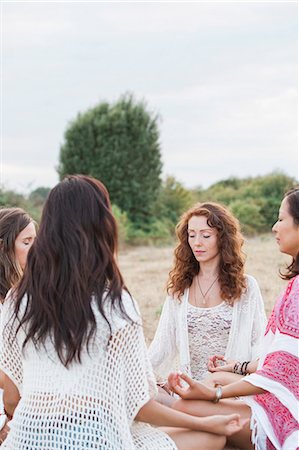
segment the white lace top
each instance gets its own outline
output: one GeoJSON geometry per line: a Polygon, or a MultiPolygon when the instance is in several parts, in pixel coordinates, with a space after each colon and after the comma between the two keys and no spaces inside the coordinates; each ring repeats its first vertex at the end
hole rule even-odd
{"type": "Polygon", "coordinates": [[[82,350],[82,363],[73,363],[67,370],[60,362],[50,339],[46,342],[46,350],[42,347],[38,350],[30,341],[23,354],[21,350],[26,331],[22,328],[11,346],[8,333],[16,328],[12,324],[11,315],[13,300],[8,300],[3,307],[1,325],[0,367],[16,385],[21,395],[21,399],[16,409],[10,425],[11,430],[0,449],[21,450],[135,450],[177,449],[175,443],[163,432],[146,424],[134,422],[134,418],[140,409],[156,392],[155,380],[148,357],[139,314],[133,305],[128,293],[123,293],[123,300],[126,311],[136,323],[132,324],[111,312],[107,306],[107,314],[112,326],[112,335],[111,339],[107,324],[93,304],[93,308],[98,329],[88,351],[82,350]]]}
{"type": "MultiPolygon", "coordinates": [[[[186,289],[180,301],[170,295],[166,298],[156,333],[153,341],[150,346],[149,351],[150,359],[156,376],[158,381],[166,381],[167,377],[170,372],[180,370],[189,374],[192,376],[188,327],[187,322],[187,314],[189,302],[189,289],[186,289]]],[[[249,360],[257,359],[260,354],[260,347],[265,328],[266,320],[263,301],[259,287],[256,281],[252,276],[246,275],[247,288],[240,298],[234,302],[232,314],[232,320],[226,348],[224,354],[226,359],[249,360]]]]}
{"type": "Polygon", "coordinates": [[[208,376],[207,364],[209,356],[217,354],[225,354],[228,342],[232,319],[233,307],[224,302],[214,307],[206,308],[198,307],[188,304],[187,316],[188,334],[192,377],[198,381],[208,376]]]}

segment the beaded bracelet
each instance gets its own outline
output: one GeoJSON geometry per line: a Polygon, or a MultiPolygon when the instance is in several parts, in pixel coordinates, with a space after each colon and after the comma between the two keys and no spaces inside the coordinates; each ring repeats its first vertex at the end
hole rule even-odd
{"type": "Polygon", "coordinates": [[[246,375],[248,374],[247,370],[248,364],[249,366],[250,361],[247,361],[244,366],[243,372],[245,376],[246,375]]]}
{"type": "Polygon", "coordinates": [[[233,373],[240,374],[240,371],[239,373],[241,363],[240,362],[236,362],[236,364],[235,364],[233,369],[233,373]]]}
{"type": "Polygon", "coordinates": [[[233,373],[235,373],[240,375],[244,375],[243,376],[247,374],[247,368],[250,362],[251,361],[245,361],[243,362],[236,362],[235,366],[234,364],[233,373]]]}

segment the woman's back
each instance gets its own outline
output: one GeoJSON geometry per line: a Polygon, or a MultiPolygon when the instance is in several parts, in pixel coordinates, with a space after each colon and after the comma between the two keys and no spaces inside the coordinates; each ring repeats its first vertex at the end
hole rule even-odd
{"type": "Polygon", "coordinates": [[[81,363],[73,362],[67,369],[61,362],[49,337],[44,346],[35,347],[32,341],[27,344],[22,358],[21,348],[26,335],[24,329],[20,330],[12,346],[9,345],[9,338],[11,307],[7,302],[4,307],[3,316],[4,335],[2,344],[4,348],[1,363],[12,376],[22,395],[11,423],[11,431],[2,448],[23,450],[28,449],[104,449],[110,450],[145,448],[150,449],[174,448],[169,439],[165,434],[146,425],[137,424],[131,428],[133,420],[140,407],[148,401],[155,388],[155,382],[147,356],[140,320],[135,305],[128,293],[124,292],[122,300],[126,311],[133,322],[129,322],[106,308],[106,313],[112,328],[111,338],[108,325],[93,303],[93,309],[96,320],[96,331],[87,349],[82,348],[81,363]]]}

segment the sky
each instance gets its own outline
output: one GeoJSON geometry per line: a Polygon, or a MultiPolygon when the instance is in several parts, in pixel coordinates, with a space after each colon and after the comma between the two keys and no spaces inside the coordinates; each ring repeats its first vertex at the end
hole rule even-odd
{"type": "Polygon", "coordinates": [[[163,176],[172,175],[187,187],[205,187],[231,176],[242,177],[264,175],[277,169],[298,179],[298,2],[144,2],[15,2],[11,0],[1,2],[2,31],[1,36],[1,185],[5,188],[27,193],[39,186],[54,186],[58,181],[57,168],[60,148],[64,141],[64,133],[68,125],[76,116],[102,101],[114,102],[126,92],[133,93],[136,99],[145,101],[150,112],[159,115],[160,142],[163,165],[163,176]]]}

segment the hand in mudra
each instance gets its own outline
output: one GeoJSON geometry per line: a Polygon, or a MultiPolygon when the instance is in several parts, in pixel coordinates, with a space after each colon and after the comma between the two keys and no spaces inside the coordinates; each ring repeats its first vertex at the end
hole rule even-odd
{"type": "Polygon", "coordinates": [[[230,436],[242,430],[249,423],[250,419],[241,419],[240,414],[232,414],[228,415],[217,415],[209,416],[204,418],[209,429],[213,430],[213,433],[228,436],[230,436]]]}
{"type": "Polygon", "coordinates": [[[194,381],[194,380],[185,374],[171,373],[168,378],[168,383],[170,390],[174,392],[179,395],[182,399],[189,400],[193,400],[198,399],[203,400],[207,400],[212,401],[215,397],[215,389],[208,386],[202,383],[194,381]],[[188,385],[183,387],[182,379],[188,385]]]}
{"type": "Polygon", "coordinates": [[[211,372],[218,372],[222,371],[229,372],[233,372],[234,367],[237,361],[233,360],[225,360],[225,357],[222,355],[215,355],[210,357],[209,356],[208,365],[208,370],[211,372]]]}

